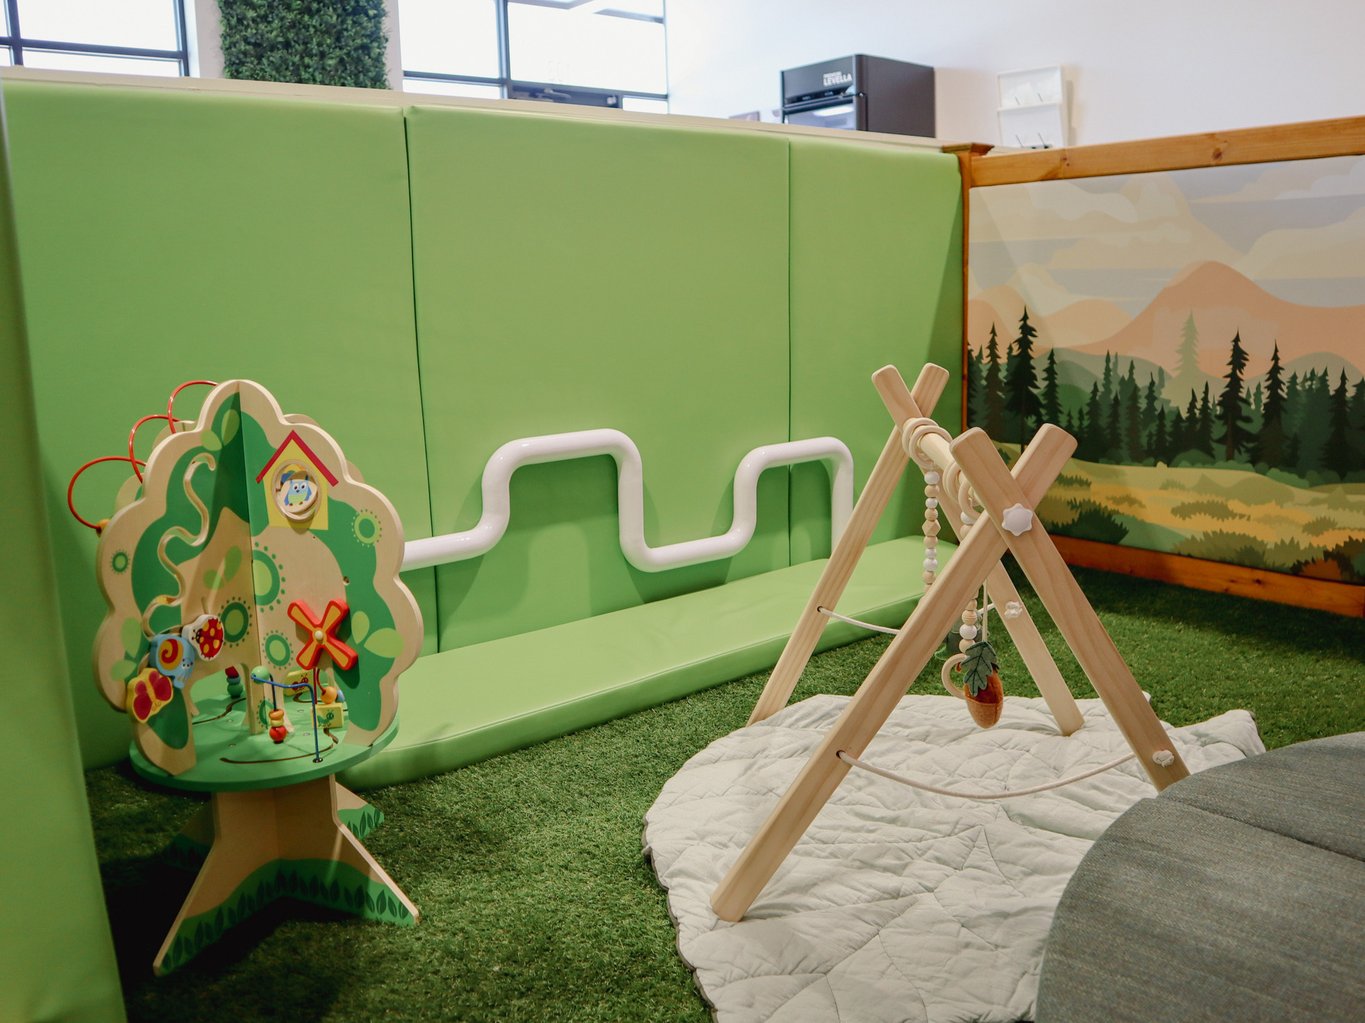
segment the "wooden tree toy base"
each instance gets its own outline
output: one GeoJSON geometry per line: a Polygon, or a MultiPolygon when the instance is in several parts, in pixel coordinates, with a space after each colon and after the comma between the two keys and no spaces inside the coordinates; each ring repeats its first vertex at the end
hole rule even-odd
{"type": "MultiPolygon", "coordinates": [[[[196,874],[203,865],[213,842],[214,834],[214,805],[210,802],[205,804],[190,818],[163,852],[162,857],[170,866],[196,874]]],[[[338,819],[362,843],[386,819],[380,810],[338,782],[337,787],[338,819]]]]}
{"type": "MultiPolygon", "coordinates": [[[[366,917],[410,926],[419,919],[419,911],[338,816],[339,805],[354,808],[355,798],[330,776],[280,788],[215,792],[211,800],[212,844],[193,885],[152,965],[159,976],[180,967],[217,939],[227,929],[278,898],[289,897],[366,917]]],[[[187,828],[186,837],[193,839],[204,823],[198,817],[187,828]]]]}

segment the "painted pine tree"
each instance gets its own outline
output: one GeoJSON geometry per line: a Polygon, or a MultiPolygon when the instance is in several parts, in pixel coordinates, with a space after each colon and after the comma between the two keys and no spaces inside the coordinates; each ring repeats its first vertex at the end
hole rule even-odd
{"type": "Polygon", "coordinates": [[[1190,312],[1183,326],[1177,350],[1175,375],[1170,379],[1170,392],[1177,397],[1190,390],[1197,391],[1204,381],[1202,372],[1198,366],[1198,354],[1199,338],[1193,312],[1190,312]]]}
{"type": "Polygon", "coordinates": [[[1021,316],[1018,335],[1013,343],[1008,362],[1005,381],[1005,408],[1010,417],[1008,425],[1014,427],[1013,435],[1021,446],[1026,444],[1040,424],[1041,404],[1037,392],[1038,379],[1034,364],[1033,347],[1037,332],[1029,322],[1027,306],[1021,316]]]}
{"type": "Polygon", "coordinates": [[[1262,422],[1253,445],[1252,458],[1255,463],[1273,467],[1282,467],[1285,463],[1285,444],[1286,440],[1284,423],[1286,400],[1286,391],[1283,379],[1278,344],[1273,349],[1270,366],[1264,380],[1264,391],[1261,410],[1262,422]]]}
{"type": "Polygon", "coordinates": [[[1250,420],[1246,412],[1243,390],[1243,375],[1248,361],[1246,353],[1241,344],[1240,331],[1232,339],[1228,364],[1228,372],[1223,379],[1226,383],[1218,399],[1218,422],[1223,434],[1216,440],[1222,445],[1224,460],[1230,462],[1239,459],[1251,438],[1247,428],[1250,420]]]}
{"type": "Polygon", "coordinates": [[[1002,378],[1001,361],[996,326],[992,324],[988,341],[984,377],[984,428],[990,436],[996,438],[1003,437],[1005,432],[1004,411],[1004,388],[1002,378]]]}
{"type": "Polygon", "coordinates": [[[1056,362],[1056,348],[1049,350],[1043,372],[1043,387],[1041,399],[1041,409],[1042,421],[1046,423],[1060,424],[1062,417],[1059,396],[1058,374],[1056,362]]]}

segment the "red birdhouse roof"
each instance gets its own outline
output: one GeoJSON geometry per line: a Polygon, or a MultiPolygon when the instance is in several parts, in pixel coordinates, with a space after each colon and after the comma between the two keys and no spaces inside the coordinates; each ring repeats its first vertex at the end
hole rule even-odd
{"type": "Polygon", "coordinates": [[[285,449],[293,441],[312,464],[331,485],[336,485],[339,481],[326,466],[313,452],[305,442],[298,436],[297,432],[291,430],[285,439],[279,446],[255,479],[260,484],[285,449]]]}

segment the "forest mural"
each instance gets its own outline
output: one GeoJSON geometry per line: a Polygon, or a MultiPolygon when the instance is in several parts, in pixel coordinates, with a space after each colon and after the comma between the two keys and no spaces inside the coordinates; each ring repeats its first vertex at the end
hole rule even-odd
{"type": "Polygon", "coordinates": [[[1065,535],[1327,579],[1365,583],[1365,159],[1352,157],[978,188],[972,192],[967,356],[969,424],[984,427],[1011,458],[1045,421],[1059,424],[1078,439],[1077,453],[1037,511],[1051,531],[1065,535]]]}

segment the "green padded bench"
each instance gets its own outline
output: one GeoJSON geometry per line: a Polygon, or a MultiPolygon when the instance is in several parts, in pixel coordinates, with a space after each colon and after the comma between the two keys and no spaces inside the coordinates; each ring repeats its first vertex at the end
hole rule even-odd
{"type": "MultiPolygon", "coordinates": [[[[570,623],[421,657],[401,680],[400,733],[387,749],[341,776],[346,785],[362,787],[389,784],[441,772],[653,706],[774,665],[825,564],[823,558],[703,590],[570,623]]],[[[868,547],[839,603],[839,613],[883,626],[900,627],[922,592],[922,538],[906,537],[868,547]]],[[[855,626],[831,620],[818,649],[825,649],[867,635],[855,626]]],[[[943,542],[941,557],[954,548],[943,542]]]]}

